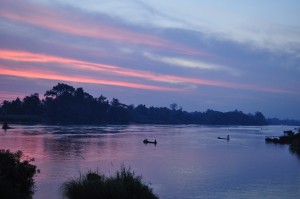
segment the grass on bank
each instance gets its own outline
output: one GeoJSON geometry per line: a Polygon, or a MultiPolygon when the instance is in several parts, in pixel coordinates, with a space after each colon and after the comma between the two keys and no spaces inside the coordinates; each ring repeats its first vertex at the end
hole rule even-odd
{"type": "Polygon", "coordinates": [[[158,199],[158,197],[153,193],[151,188],[150,188],[142,182],[142,176],[136,176],[134,172],[122,166],[120,170],[116,172],[114,176],[107,177],[96,172],[92,172],[90,171],[84,175],[81,175],[78,179],[74,179],[64,183],[62,189],[62,193],[64,198],[73,199],[87,199],[85,198],[94,199],[158,199]]]}

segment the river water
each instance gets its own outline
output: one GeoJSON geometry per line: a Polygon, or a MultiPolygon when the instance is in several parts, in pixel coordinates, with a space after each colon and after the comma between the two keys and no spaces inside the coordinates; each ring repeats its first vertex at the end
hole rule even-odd
{"type": "Polygon", "coordinates": [[[96,170],[107,175],[111,175],[123,165],[130,168],[138,175],[142,175],[143,179],[161,199],[168,199],[229,198],[264,198],[277,199],[300,198],[300,157],[290,151],[288,146],[271,144],[266,144],[264,140],[265,136],[282,135],[283,130],[290,130],[296,128],[285,126],[267,126],[261,127],[249,126],[210,126],[188,125],[155,125],[93,126],[50,126],[36,125],[32,126],[20,125],[14,125],[14,129],[0,132],[0,149],[21,150],[29,157],[35,157],[35,163],[41,171],[35,178],[36,184],[34,199],[54,199],[61,198],[61,192],[60,188],[63,182],[75,178],[89,170],[96,170]],[[145,138],[151,140],[157,139],[158,145],[141,143],[145,138]],[[230,134],[230,141],[218,139],[216,137],[225,137],[230,134]]]}

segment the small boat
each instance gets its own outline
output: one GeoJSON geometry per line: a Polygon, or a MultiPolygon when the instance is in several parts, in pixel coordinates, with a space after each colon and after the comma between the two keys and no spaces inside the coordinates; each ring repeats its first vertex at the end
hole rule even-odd
{"type": "Polygon", "coordinates": [[[155,144],[156,146],[157,142],[156,140],[152,141],[150,141],[146,139],[144,139],[143,142],[145,144],[149,144],[147,143],[151,144],[155,144]]]}
{"type": "Polygon", "coordinates": [[[228,134],[226,137],[218,137],[218,139],[222,139],[229,140],[230,139],[228,134]]]}
{"type": "Polygon", "coordinates": [[[7,129],[11,129],[11,126],[10,128],[7,122],[4,122],[3,126],[2,124],[2,129],[7,130],[7,129]]]}

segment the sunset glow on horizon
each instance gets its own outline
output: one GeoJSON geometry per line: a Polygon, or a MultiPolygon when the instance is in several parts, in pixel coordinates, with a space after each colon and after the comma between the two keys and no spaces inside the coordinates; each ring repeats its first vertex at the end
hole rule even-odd
{"type": "Polygon", "coordinates": [[[300,9],[300,4],[289,1],[283,6],[268,6],[271,1],[262,2],[254,1],[260,7],[255,17],[250,8],[238,3],[232,7],[222,1],[218,3],[204,2],[186,4],[182,2],[162,2],[152,1],[140,3],[119,1],[110,3],[101,1],[97,3],[87,0],[82,7],[80,3],[67,0],[58,0],[54,2],[47,0],[40,1],[0,0],[0,83],[0,102],[51,88],[54,82],[63,82],[82,87],[93,94],[100,87],[104,95],[112,96],[128,103],[137,105],[141,104],[163,106],[176,102],[189,111],[212,109],[223,111],[237,109],[247,112],[261,111],[268,117],[286,117],[300,119],[300,91],[299,87],[300,59],[300,40],[299,35],[300,25],[291,15],[299,16],[295,10],[300,9]],[[167,10],[166,3],[179,4],[167,10]],[[205,12],[198,12],[201,8],[206,8],[205,12]],[[245,14],[241,18],[238,10],[245,14]],[[257,15],[262,19],[257,23],[257,15]],[[281,14],[280,19],[275,13],[281,14]]]}
{"type": "MultiPolygon", "coordinates": [[[[155,74],[150,72],[126,69],[121,67],[110,65],[82,61],[65,58],[21,51],[13,51],[0,49],[0,59],[21,62],[28,62],[36,64],[37,63],[48,63],[65,64],[69,68],[78,68],[83,70],[100,71],[104,71],[109,73],[113,73],[127,77],[136,77],[150,80],[158,82],[162,82],[174,84],[190,84],[190,83],[198,85],[214,86],[221,87],[239,89],[246,89],[260,91],[279,93],[299,94],[288,90],[284,90],[272,88],[265,88],[254,85],[238,84],[233,83],[191,78],[176,76],[155,74]]],[[[0,75],[5,75],[29,78],[45,79],[52,80],[87,83],[108,85],[125,87],[150,90],[167,91],[184,91],[179,89],[156,86],[136,84],[127,82],[118,82],[112,81],[91,79],[86,77],[69,77],[62,74],[51,74],[51,71],[28,70],[26,69],[11,70],[7,69],[3,66],[0,66],[0,75]]]]}

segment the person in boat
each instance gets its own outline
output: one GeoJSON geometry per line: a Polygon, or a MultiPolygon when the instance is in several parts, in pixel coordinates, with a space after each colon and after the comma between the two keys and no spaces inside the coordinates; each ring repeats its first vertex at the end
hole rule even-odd
{"type": "Polygon", "coordinates": [[[2,129],[7,130],[5,129],[9,129],[8,123],[6,122],[5,121],[2,127],[2,129]]]}
{"type": "Polygon", "coordinates": [[[230,140],[229,135],[225,136],[227,137],[218,137],[218,139],[230,140]]]}
{"type": "Polygon", "coordinates": [[[155,141],[150,141],[146,139],[144,139],[143,142],[145,144],[152,143],[156,145],[157,143],[156,138],[155,141]]]}

